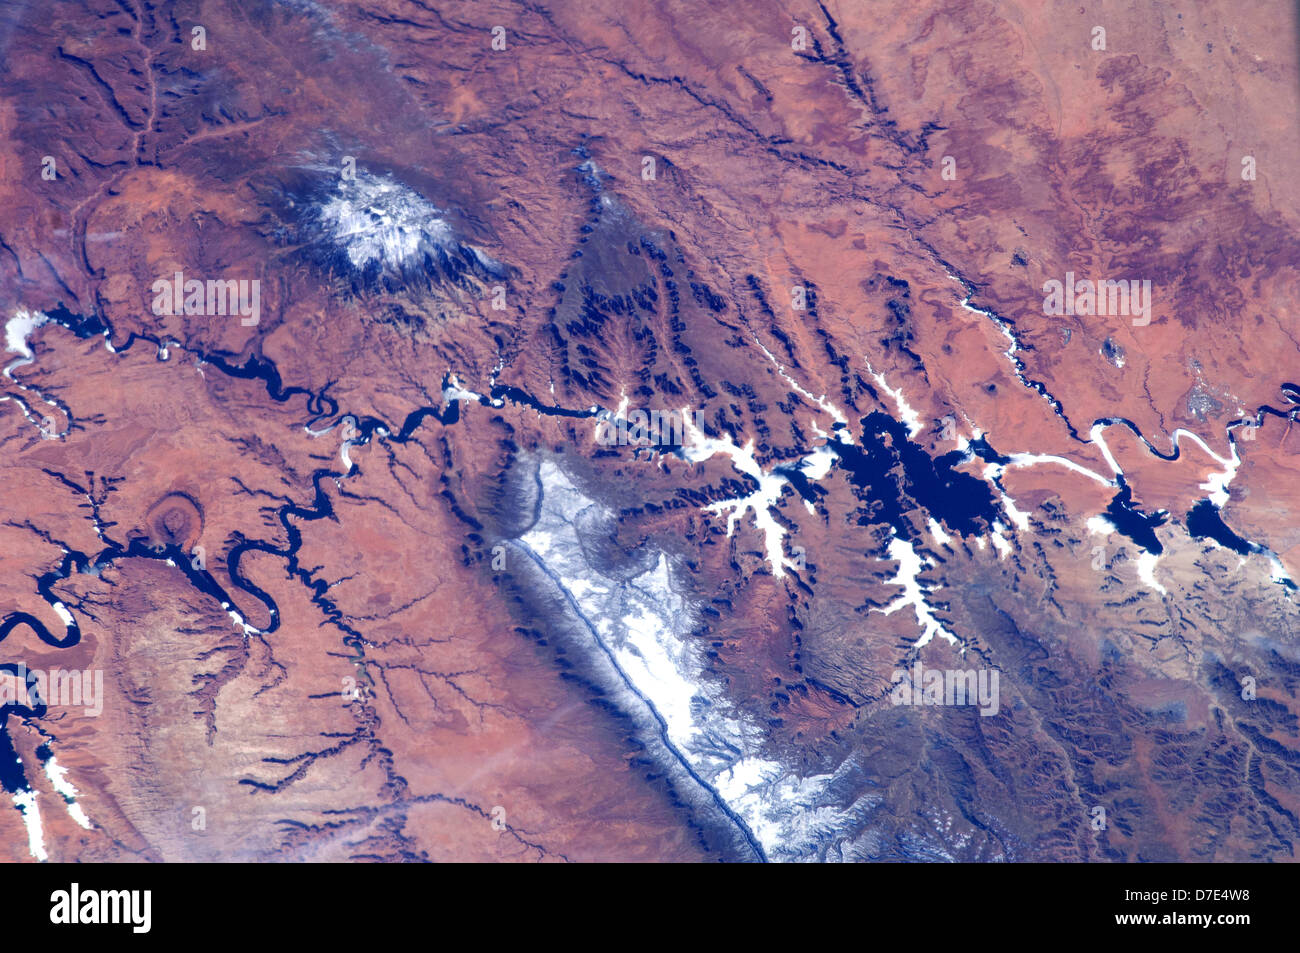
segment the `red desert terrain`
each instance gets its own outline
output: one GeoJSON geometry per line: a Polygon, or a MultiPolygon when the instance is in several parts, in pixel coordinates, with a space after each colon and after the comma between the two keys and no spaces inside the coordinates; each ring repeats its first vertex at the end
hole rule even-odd
{"type": "Polygon", "coordinates": [[[7,860],[1293,860],[1300,835],[1300,648],[1295,584],[1300,575],[1300,325],[1300,132],[1296,10],[1274,3],[779,2],[170,2],[53,0],[0,9],[0,301],[8,351],[0,412],[0,638],[0,759],[0,858],[7,860]],[[894,685],[916,667],[993,675],[994,706],[899,704],[894,685]],[[674,435],[638,440],[638,414],[685,412],[674,435]],[[1049,307],[1047,287],[1085,279],[1114,288],[1049,307]]]}

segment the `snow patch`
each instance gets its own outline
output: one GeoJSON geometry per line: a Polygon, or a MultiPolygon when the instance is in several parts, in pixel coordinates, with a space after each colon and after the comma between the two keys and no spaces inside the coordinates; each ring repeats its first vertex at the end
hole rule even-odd
{"type": "Polygon", "coordinates": [[[1155,578],[1154,571],[1158,561],[1158,555],[1150,552],[1143,552],[1137,559],[1137,574],[1139,578],[1145,585],[1163,595],[1167,595],[1167,591],[1155,578]]]}
{"type": "Polygon", "coordinates": [[[935,616],[925,597],[928,589],[923,587],[919,579],[920,572],[928,566],[928,561],[922,559],[910,542],[896,536],[890,540],[888,550],[890,558],[899,564],[898,572],[887,584],[902,586],[904,592],[886,607],[872,610],[889,616],[900,609],[912,606],[923,631],[913,647],[921,648],[930,642],[937,634],[952,644],[960,645],[959,640],[946,629],[935,616]]]}
{"type": "Polygon", "coordinates": [[[37,800],[37,792],[30,790],[18,791],[13,796],[13,802],[22,815],[28,838],[29,851],[32,857],[41,862],[48,860],[48,855],[44,846],[43,830],[37,800]]]}
{"type": "Polygon", "coordinates": [[[34,356],[27,342],[29,335],[37,328],[49,321],[48,316],[42,312],[29,310],[20,306],[6,323],[5,330],[5,343],[8,352],[19,354],[29,362],[34,356]]]}
{"type": "Polygon", "coordinates": [[[868,362],[867,369],[879,386],[889,395],[896,405],[899,419],[909,427],[909,436],[914,438],[922,431],[920,416],[906,401],[901,388],[895,389],[889,386],[883,374],[875,373],[868,362]]]}
{"type": "Polygon", "coordinates": [[[78,793],[74,786],[67,780],[67,770],[56,763],[55,757],[51,756],[45,763],[45,773],[55,791],[63,797],[69,814],[76,823],[84,829],[92,829],[93,825],[79,804],[75,800],[78,793]]]}
{"type": "Polygon", "coordinates": [[[391,272],[417,261],[423,250],[450,252],[466,250],[488,271],[497,272],[500,265],[476,248],[461,245],[445,213],[408,187],[390,178],[376,176],[358,171],[353,181],[339,181],[336,192],[317,209],[320,223],[328,238],[344,250],[354,268],[361,270],[374,263],[391,272]]]}

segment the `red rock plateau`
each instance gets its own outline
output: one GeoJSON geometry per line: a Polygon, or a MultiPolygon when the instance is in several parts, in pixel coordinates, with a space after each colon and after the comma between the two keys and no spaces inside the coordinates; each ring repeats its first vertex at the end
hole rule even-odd
{"type": "Polygon", "coordinates": [[[1297,12],[1274,3],[790,2],[174,2],[50,0],[0,8],[0,314],[8,333],[0,433],[6,469],[0,503],[0,666],[10,690],[0,748],[22,760],[0,773],[0,857],[9,860],[1065,860],[1294,860],[1300,833],[1299,573],[1300,244],[1297,12]],[[916,666],[997,674],[995,706],[897,704],[896,677],[916,666]],[[1080,279],[1150,283],[1149,313],[1045,314],[1046,283],[1080,279]],[[603,426],[645,409],[699,413],[679,441],[602,440],[603,426]],[[101,698],[31,697],[23,671],[102,673],[101,698]]]}

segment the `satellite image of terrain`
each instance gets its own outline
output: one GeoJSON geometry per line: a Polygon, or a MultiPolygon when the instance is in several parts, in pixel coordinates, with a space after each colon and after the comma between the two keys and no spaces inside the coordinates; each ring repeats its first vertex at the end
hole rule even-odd
{"type": "Polygon", "coordinates": [[[0,450],[0,859],[7,861],[936,861],[985,862],[1296,861],[1300,837],[1300,28],[1295,5],[1254,0],[734,0],[8,0],[0,5],[0,450]]]}

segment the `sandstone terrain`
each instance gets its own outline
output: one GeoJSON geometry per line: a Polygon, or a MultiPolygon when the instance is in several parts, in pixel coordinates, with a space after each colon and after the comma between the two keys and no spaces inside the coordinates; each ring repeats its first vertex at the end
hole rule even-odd
{"type": "Polygon", "coordinates": [[[0,763],[0,858],[11,861],[929,861],[1293,861],[1300,838],[1300,483],[1300,324],[1300,23],[1287,5],[1217,0],[1119,3],[588,0],[526,4],[429,0],[48,0],[0,8],[0,311],[7,353],[0,388],[0,763]],[[1044,286],[1076,278],[1149,284],[1149,313],[1046,313],[1044,286]],[[996,674],[996,705],[896,704],[897,675],[921,669],[996,674]],[[32,687],[31,673],[78,672],[82,697],[32,687]],[[679,414],[664,434],[637,427],[648,413],[679,414]]]}

